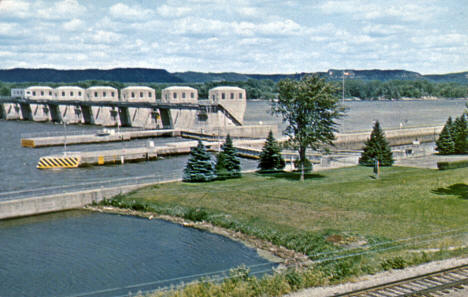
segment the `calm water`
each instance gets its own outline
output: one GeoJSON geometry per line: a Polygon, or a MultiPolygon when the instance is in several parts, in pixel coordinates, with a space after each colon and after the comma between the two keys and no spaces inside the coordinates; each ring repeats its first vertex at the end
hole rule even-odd
{"type": "MultiPolygon", "coordinates": [[[[356,131],[371,130],[373,125],[373,120],[379,120],[383,129],[399,128],[401,122],[406,127],[435,126],[443,125],[449,116],[455,117],[461,115],[465,107],[466,100],[448,100],[418,101],[358,101],[344,102],[348,110],[345,117],[338,121],[340,125],[338,128],[340,132],[349,132],[356,131]]],[[[270,107],[266,102],[260,101],[248,102],[247,111],[245,117],[246,122],[254,124],[258,124],[260,121],[265,124],[272,124],[281,122],[281,120],[268,114],[270,107]]]]}
{"type": "MultiPolygon", "coordinates": [[[[223,237],[160,221],[152,221],[131,217],[75,211],[0,222],[0,296],[114,296],[125,295],[130,291],[146,290],[169,284],[165,280],[228,269],[243,263],[247,265],[270,264],[257,256],[255,251],[223,237]]],[[[118,184],[142,176],[153,175],[161,179],[169,179],[181,176],[188,156],[178,156],[156,161],[121,165],[61,170],[36,170],[35,166],[40,156],[63,152],[62,147],[34,149],[21,148],[20,143],[21,133],[54,132],[63,132],[64,128],[60,125],[13,121],[0,121],[0,200],[15,197],[14,191],[20,196],[24,194],[47,193],[70,190],[67,185],[81,184],[84,188],[97,181],[118,179],[118,184]]],[[[398,128],[402,122],[406,127],[443,125],[448,116],[459,116],[464,109],[465,100],[441,100],[436,101],[382,102],[347,102],[348,111],[347,116],[340,120],[342,132],[370,130],[373,120],[378,119],[384,128],[398,128]]],[[[279,119],[268,114],[269,106],[264,102],[249,102],[245,119],[247,123],[256,124],[260,122],[267,124],[280,123],[279,119]]],[[[145,140],[102,145],[72,146],[67,149],[77,151],[145,145],[145,140]]],[[[242,159],[243,169],[255,169],[256,161],[242,159]]],[[[78,126],[69,126],[68,130],[96,130],[96,127],[78,126]]],[[[173,138],[156,138],[155,144],[177,141],[173,138]]]]}
{"type": "Polygon", "coordinates": [[[242,264],[250,267],[253,273],[270,269],[273,264],[258,256],[255,250],[225,237],[159,220],[150,220],[127,216],[93,213],[81,211],[68,212],[0,222],[0,296],[10,297],[25,296],[127,296],[128,292],[146,291],[171,284],[190,281],[199,278],[201,274],[227,270],[242,264]]]}

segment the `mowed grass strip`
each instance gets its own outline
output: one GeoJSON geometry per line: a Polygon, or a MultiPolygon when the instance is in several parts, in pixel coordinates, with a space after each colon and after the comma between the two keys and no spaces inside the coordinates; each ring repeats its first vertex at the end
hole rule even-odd
{"type": "Polygon", "coordinates": [[[242,178],[208,183],[186,183],[178,182],[148,187],[134,192],[119,199],[172,208],[176,207],[201,208],[213,213],[224,214],[260,230],[265,229],[285,232],[334,230],[391,239],[400,239],[452,229],[468,228],[468,168],[443,171],[398,167],[382,168],[380,179],[374,179],[371,168],[357,166],[349,168],[323,171],[307,175],[305,182],[299,182],[299,175],[295,173],[261,174],[245,174],[242,178]]]}

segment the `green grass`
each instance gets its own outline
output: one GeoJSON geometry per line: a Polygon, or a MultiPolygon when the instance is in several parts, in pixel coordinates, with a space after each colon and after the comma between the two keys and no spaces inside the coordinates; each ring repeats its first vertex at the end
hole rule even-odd
{"type": "Polygon", "coordinates": [[[378,244],[380,251],[325,262],[308,268],[275,274],[258,280],[250,277],[240,282],[229,279],[220,283],[205,282],[189,285],[183,289],[156,293],[150,296],[277,296],[306,287],[340,282],[359,275],[373,273],[386,269],[398,269],[428,261],[466,254],[468,238],[468,167],[445,171],[396,167],[382,168],[380,179],[373,178],[372,168],[358,166],[309,174],[304,182],[299,182],[299,175],[294,173],[262,174],[246,174],[242,178],[208,183],[186,183],[178,182],[151,186],[106,202],[115,206],[144,210],[181,217],[195,221],[207,221],[213,224],[245,233],[309,255],[313,259],[323,259],[329,255],[317,257],[316,253],[332,251],[332,256],[370,251],[373,247],[362,247],[350,251],[354,243],[365,240],[369,245],[378,244]],[[460,230],[453,237],[429,236],[438,240],[422,244],[421,238],[409,246],[403,247],[392,241],[456,229],[460,230]],[[438,248],[437,252],[414,252],[410,249],[438,248]],[[458,246],[457,250],[449,251],[448,246],[458,246]]]}
{"type": "Polygon", "coordinates": [[[372,176],[372,169],[365,167],[342,168],[308,175],[305,182],[300,182],[296,173],[266,174],[246,174],[243,178],[207,183],[173,183],[144,188],[120,199],[122,201],[135,201],[140,204],[155,206],[160,209],[201,209],[208,214],[223,214],[240,222],[259,229],[273,229],[279,232],[309,231],[316,232],[330,229],[370,236],[398,239],[468,226],[468,201],[466,191],[468,180],[468,169],[459,169],[448,171],[440,171],[399,167],[383,168],[380,178],[376,180],[372,176]]]}

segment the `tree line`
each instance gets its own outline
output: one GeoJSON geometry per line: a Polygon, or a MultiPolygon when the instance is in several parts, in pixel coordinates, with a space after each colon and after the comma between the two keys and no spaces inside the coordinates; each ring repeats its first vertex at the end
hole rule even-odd
{"type": "MultiPolygon", "coordinates": [[[[346,98],[350,98],[364,100],[396,100],[404,98],[417,98],[426,97],[449,98],[464,98],[468,97],[468,85],[454,82],[443,82],[439,83],[426,80],[409,80],[369,81],[349,79],[345,81],[345,90],[344,94],[346,98]]],[[[192,87],[197,89],[199,93],[199,98],[208,98],[208,90],[215,87],[223,85],[237,86],[246,90],[248,99],[276,99],[279,95],[279,84],[269,79],[264,80],[250,79],[246,81],[218,81],[199,83],[188,83],[184,84],[176,83],[143,83],[143,85],[154,88],[159,99],[163,88],[174,85],[183,85],[192,87]]],[[[72,84],[85,88],[96,85],[111,86],[120,89],[133,84],[108,81],[89,80],[77,82],[72,84]]],[[[24,88],[39,83],[10,83],[0,82],[0,95],[5,96],[10,95],[10,88],[24,88]]],[[[338,81],[329,81],[335,88],[335,96],[342,97],[342,82],[338,81]]],[[[43,85],[48,85],[52,87],[57,87],[65,85],[70,85],[70,83],[40,83],[43,85]]]]}

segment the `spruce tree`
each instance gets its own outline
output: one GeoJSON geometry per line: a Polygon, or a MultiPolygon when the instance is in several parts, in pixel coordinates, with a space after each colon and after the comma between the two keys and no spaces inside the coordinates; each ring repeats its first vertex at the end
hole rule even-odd
{"type": "Polygon", "coordinates": [[[455,146],[454,144],[455,149],[454,150],[456,154],[463,154],[466,152],[467,148],[467,135],[468,137],[467,128],[467,122],[464,114],[463,113],[460,117],[456,118],[455,122],[453,124],[453,132],[452,136],[455,146]]]}
{"type": "Polygon", "coordinates": [[[216,177],[214,167],[210,154],[206,151],[205,147],[199,139],[197,147],[193,147],[191,150],[189,159],[184,170],[183,181],[192,182],[204,182],[214,180],[216,177]]]}
{"type": "Polygon", "coordinates": [[[282,170],[285,166],[285,162],[281,154],[281,149],[274,137],[271,129],[261,152],[258,167],[261,171],[269,171],[282,170]]]}
{"type": "Polygon", "coordinates": [[[241,170],[240,161],[238,157],[237,151],[234,147],[229,133],[226,138],[225,142],[222,147],[222,150],[217,156],[216,168],[215,166],[217,176],[221,179],[241,177],[241,170]]]}
{"type": "Polygon", "coordinates": [[[361,155],[359,159],[359,164],[366,166],[374,166],[375,160],[379,161],[380,166],[392,166],[393,162],[394,162],[392,153],[389,144],[386,139],[378,121],[377,120],[371,133],[370,139],[365,142],[365,146],[361,155]]]}
{"type": "Polygon", "coordinates": [[[443,128],[439,137],[436,142],[436,150],[442,155],[446,155],[453,154],[455,151],[455,144],[452,135],[453,127],[453,123],[451,117],[449,117],[446,123],[443,128]]]}

